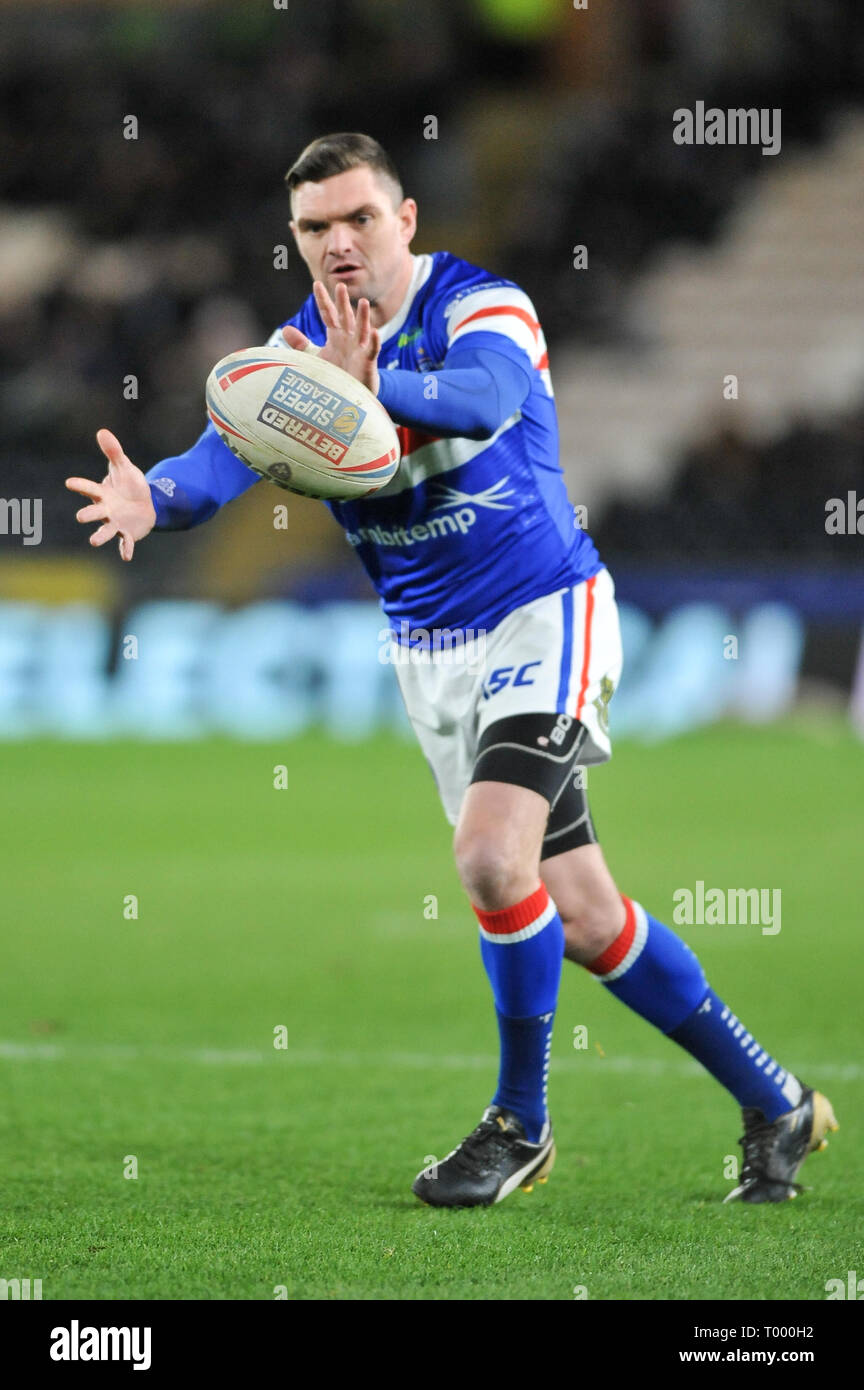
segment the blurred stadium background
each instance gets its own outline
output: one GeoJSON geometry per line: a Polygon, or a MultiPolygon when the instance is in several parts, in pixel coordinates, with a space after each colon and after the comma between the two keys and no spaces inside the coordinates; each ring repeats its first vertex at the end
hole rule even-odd
{"type": "Polygon", "coordinates": [[[41,499],[41,542],[0,534],[0,735],[189,737],[215,730],[247,737],[284,735],[321,722],[346,737],[401,723],[394,682],[377,661],[379,618],[371,591],[325,508],[291,496],[287,530],[273,528],[273,507],[286,498],[262,483],[197,532],[149,537],[127,567],[115,552],[90,552],[63,477],[102,475],[93,433],[107,424],[142,468],[190,446],[203,426],[202,381],[223,353],[263,339],[308,293],[305,269],[291,247],[288,269],[274,269],[274,248],[291,242],[282,174],[306,141],[327,130],[364,128],[388,145],[421,209],[417,251],[447,248],[520,281],[535,301],[548,338],[569,488],[616,579],[626,627],[626,672],[613,709],[618,733],[657,738],[728,715],[764,722],[802,701],[840,710],[864,733],[864,586],[858,534],[829,534],[825,504],[864,492],[864,11],[851,0],[638,0],[577,10],[563,0],[463,0],[416,6],[385,0],[320,0],[306,5],[196,3],[0,5],[0,348],[4,499],[41,499]],[[687,147],[672,142],[672,110],[699,101],[724,108],[755,105],[782,109],[782,151],[773,157],[752,146],[687,147]],[[124,660],[123,637],[139,636],[139,660],[124,660]],[[123,138],[126,116],[137,117],[137,139],[123,138]],[[587,247],[587,268],[573,267],[576,247],[587,247]]]}

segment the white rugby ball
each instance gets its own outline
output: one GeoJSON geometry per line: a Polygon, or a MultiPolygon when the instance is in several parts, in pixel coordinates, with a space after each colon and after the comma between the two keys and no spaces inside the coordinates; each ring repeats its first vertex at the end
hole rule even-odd
{"type": "Polygon", "coordinates": [[[354,499],[377,491],[392,479],[400,463],[399,441],[393,422],[376,397],[351,375],[319,357],[317,350],[297,351],[286,346],[267,345],[233,352],[216,364],[205,383],[208,416],[225,444],[252,470],[289,491],[322,499],[354,499]]]}

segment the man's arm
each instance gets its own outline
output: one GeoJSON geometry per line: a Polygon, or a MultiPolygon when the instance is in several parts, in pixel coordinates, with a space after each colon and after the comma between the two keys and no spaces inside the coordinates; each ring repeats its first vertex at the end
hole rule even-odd
{"type": "Polygon", "coordinates": [[[229,501],[239,496],[259,480],[259,476],[238,459],[218,436],[211,422],[193,446],[183,454],[165,459],[151,468],[145,475],[156,515],[155,529],[166,530],[188,529],[207,520],[229,501]]]}
{"type": "Polygon", "coordinates": [[[398,369],[380,372],[378,399],[396,422],[442,437],[465,437],[477,440],[489,438],[521,407],[530,392],[532,383],[529,364],[523,353],[502,336],[491,334],[473,334],[471,344],[458,342],[448,351],[441,368],[434,372],[424,373],[398,369]]]}

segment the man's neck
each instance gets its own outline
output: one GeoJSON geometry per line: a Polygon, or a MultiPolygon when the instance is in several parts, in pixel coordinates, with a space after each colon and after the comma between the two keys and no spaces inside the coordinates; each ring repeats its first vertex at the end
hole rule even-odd
{"type": "Polygon", "coordinates": [[[415,266],[414,258],[409,252],[395,282],[385,295],[370,306],[370,314],[372,325],[377,328],[389,322],[398,312],[404,301],[414,274],[415,266]]]}

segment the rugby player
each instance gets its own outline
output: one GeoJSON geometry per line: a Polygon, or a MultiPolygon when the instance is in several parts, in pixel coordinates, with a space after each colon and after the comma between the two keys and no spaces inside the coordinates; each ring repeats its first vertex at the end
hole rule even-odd
{"type": "MultiPolygon", "coordinates": [[[[756,1204],[794,1197],[798,1169],[836,1124],[829,1100],[777,1063],[711,988],[693,951],[639,902],[621,894],[604,860],[590,815],[582,769],[609,759],[608,703],[620,679],[622,656],[613,582],[588,535],[576,525],[559,461],[556,413],[543,332],[532,301],[516,284],[448,253],[412,254],[417,211],[387,153],[367,135],[342,132],[312,141],[287,173],[294,241],[314,283],[310,297],[268,341],[319,352],[374,392],[399,427],[403,460],[393,481],[370,498],[327,503],[379,593],[396,642],[413,646],[413,632],[424,633],[415,659],[394,663],[409,716],[452,824],[456,868],[479,923],[480,951],[495,1003],[501,1046],[498,1085],[476,1128],[441,1161],[418,1174],[412,1188],[424,1202],[439,1206],[489,1205],[548,1176],[556,1154],[547,1103],[547,1072],[563,959],[586,968],[619,1000],[697,1059],[743,1108],[743,1161],[739,1183],[729,1195],[756,1204]],[[463,661],[424,645],[431,633],[485,633],[483,662],[463,661]]],[[[185,529],[202,522],[259,481],[208,425],[192,448],[141,473],[107,429],[96,435],[109,467],[103,483],[70,477],[66,486],[91,498],[77,520],[101,523],[89,540],[98,547],[117,536],[124,561],[151,529],[185,529]]]]}

